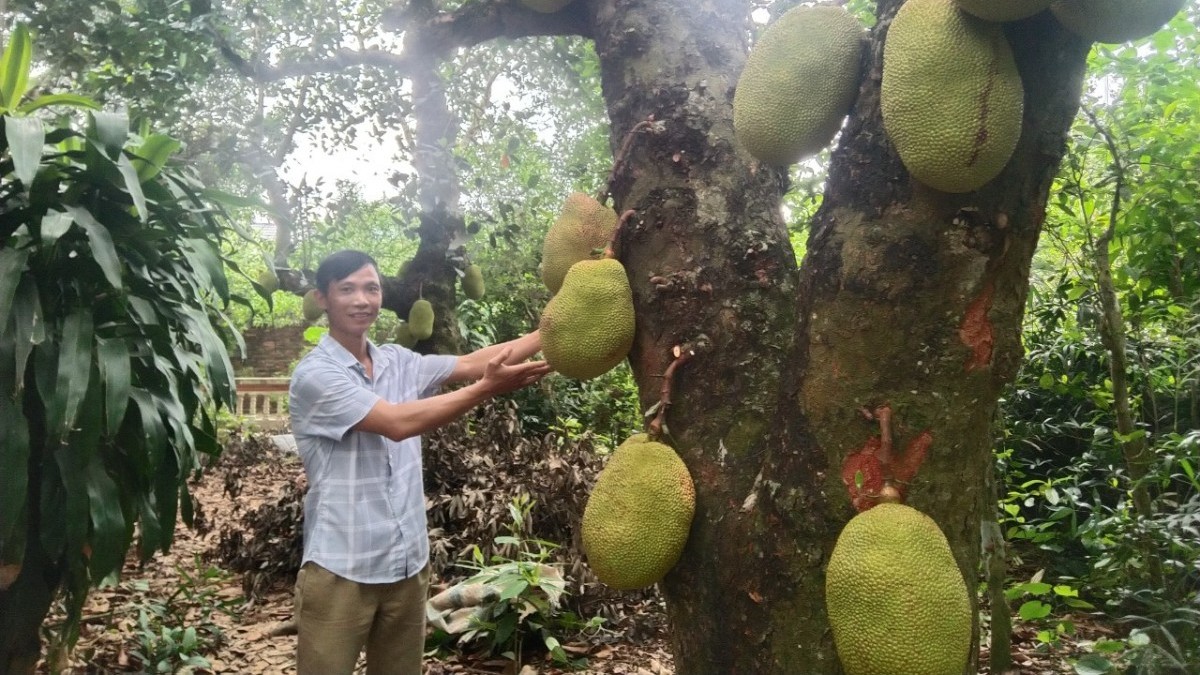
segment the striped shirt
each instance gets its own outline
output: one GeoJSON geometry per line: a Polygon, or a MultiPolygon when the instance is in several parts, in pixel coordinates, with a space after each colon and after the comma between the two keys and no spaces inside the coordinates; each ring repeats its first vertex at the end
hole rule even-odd
{"type": "Polygon", "coordinates": [[[341,577],[360,583],[389,583],[416,575],[428,562],[428,539],[424,502],[420,436],[396,442],[377,434],[351,430],[381,398],[394,403],[417,400],[431,394],[451,375],[458,356],[423,356],[397,345],[368,343],[374,378],[368,377],[364,366],[338,342],[327,335],[298,364],[292,376],[289,391],[291,425],[309,485],[304,507],[303,562],[311,561],[341,577]]]}

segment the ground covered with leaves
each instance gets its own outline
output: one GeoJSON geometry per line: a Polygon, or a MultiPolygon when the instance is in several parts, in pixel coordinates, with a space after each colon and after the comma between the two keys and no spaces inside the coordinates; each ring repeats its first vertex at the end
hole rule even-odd
{"type": "MultiPolygon", "coordinates": [[[[502,640],[495,630],[481,630],[469,642],[433,634],[426,674],[464,673],[549,674],[565,672],[658,675],[674,673],[663,599],[654,592],[616,594],[595,583],[572,542],[587,490],[601,464],[589,442],[563,444],[554,438],[522,439],[513,409],[499,404],[430,437],[427,442],[427,487],[435,584],[442,586],[475,573],[472,561],[531,561],[559,565],[567,581],[561,613],[568,616],[544,635],[528,628],[502,640]],[[531,495],[519,523],[514,523],[514,506],[523,494],[531,495]],[[524,542],[517,547],[495,544],[498,536],[524,542]],[[553,549],[534,546],[538,538],[563,544],[553,549]],[[546,634],[560,647],[557,656],[546,649],[546,634]]],[[[91,593],[78,642],[70,653],[52,648],[47,660],[72,673],[148,672],[294,673],[295,635],[291,629],[292,585],[300,560],[301,499],[305,488],[301,465],[296,455],[279,450],[262,434],[234,434],[223,457],[192,484],[199,506],[194,530],[180,526],[173,549],[140,566],[131,555],[119,583],[91,593]]],[[[1019,625],[1014,632],[1016,673],[1075,673],[1068,660],[1082,653],[1082,645],[1103,638],[1109,630],[1082,617],[1075,622],[1075,635],[1063,638],[1052,652],[1040,647],[1036,629],[1019,625]]]]}

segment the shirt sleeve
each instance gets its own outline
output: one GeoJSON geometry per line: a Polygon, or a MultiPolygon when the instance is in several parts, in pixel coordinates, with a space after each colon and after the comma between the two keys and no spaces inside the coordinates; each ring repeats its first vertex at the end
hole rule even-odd
{"type": "Polygon", "coordinates": [[[348,370],[336,364],[319,362],[309,367],[296,369],[290,385],[290,405],[292,429],[295,435],[323,437],[336,441],[342,439],[349,430],[363,419],[380,398],[376,393],[356,382],[348,370]]]}
{"type": "Polygon", "coordinates": [[[451,375],[457,363],[459,357],[452,355],[421,355],[419,365],[419,388],[421,399],[436,394],[438,389],[451,375]]]}

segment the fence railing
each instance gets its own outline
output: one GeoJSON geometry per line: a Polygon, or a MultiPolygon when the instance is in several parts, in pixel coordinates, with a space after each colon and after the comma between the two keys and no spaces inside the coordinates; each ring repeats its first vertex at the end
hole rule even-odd
{"type": "Polygon", "coordinates": [[[287,401],[288,397],[289,377],[243,377],[236,379],[237,394],[234,404],[233,414],[256,421],[274,424],[287,422],[288,418],[287,401]]]}

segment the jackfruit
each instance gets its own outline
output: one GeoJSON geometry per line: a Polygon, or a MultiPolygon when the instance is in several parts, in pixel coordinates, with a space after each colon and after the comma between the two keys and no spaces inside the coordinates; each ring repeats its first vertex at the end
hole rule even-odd
{"type": "Polygon", "coordinates": [[[645,434],[638,434],[628,439],[616,449],[599,475],[586,504],[581,527],[582,546],[590,567],[600,581],[618,590],[643,588],[658,582],[675,565],[687,541],[695,505],[695,489],[686,466],[672,448],[664,444],[647,440],[645,434]]]}
{"type": "Polygon", "coordinates": [[[902,504],[883,503],[857,515],[842,530],[830,558],[826,574],[826,604],[834,641],[846,675],[961,675],[965,670],[971,645],[972,615],[966,585],[945,536],[933,520],[921,512],[902,504]]]}
{"type": "Polygon", "coordinates": [[[617,213],[584,193],[574,192],[567,197],[559,216],[549,229],[543,243],[541,275],[543,282],[552,293],[558,292],[569,269],[577,262],[587,259],[595,259],[599,254],[594,252],[604,249],[610,242],[618,222],[617,213]]]}
{"type": "Polygon", "coordinates": [[[413,335],[407,321],[400,321],[396,330],[395,337],[395,342],[403,347],[411,349],[415,345],[418,340],[413,335]]]}
{"type": "Polygon", "coordinates": [[[634,338],[635,324],[632,294],[623,265],[615,259],[582,260],[570,268],[558,293],[547,304],[539,321],[543,355],[552,368],[566,376],[581,379],[594,378],[610,370],[626,358],[634,338]]]}
{"type": "Polygon", "coordinates": [[[432,335],[434,323],[434,311],[432,305],[429,301],[422,298],[415,301],[410,309],[407,322],[411,335],[417,340],[423,340],[428,338],[432,335]]]}
{"type": "Polygon", "coordinates": [[[318,291],[315,289],[310,289],[303,297],[302,311],[305,319],[310,322],[315,322],[322,316],[324,312],[319,304],[317,296],[318,291]]]}
{"type": "Polygon", "coordinates": [[[752,49],[737,84],[734,99],[734,128],[737,139],[754,157],[768,164],[786,166],[817,152],[829,144],[855,101],[859,85],[860,59],[865,43],[865,31],[857,19],[840,6],[798,6],[785,13],[764,31],[752,49]]]}
{"type": "Polygon", "coordinates": [[[1005,22],[1014,21],[1038,14],[1049,7],[1053,0],[956,0],[960,8],[977,17],[994,22],[1005,22]]]}
{"type": "Polygon", "coordinates": [[[1181,10],[1187,0],[1055,0],[1050,8],[1060,23],[1077,35],[1094,42],[1105,43],[1120,43],[1144,37],[1155,33],[1181,10]]]}
{"type": "Polygon", "coordinates": [[[891,24],[886,37],[880,96],[884,127],[906,168],[916,180],[944,192],[959,193],[976,190],[991,180],[1005,167],[1020,137],[1023,108],[1023,88],[1014,58],[1000,24],[987,22],[959,11],[953,0],[909,0],[901,6],[891,24]]]}
{"type": "Polygon", "coordinates": [[[467,267],[461,281],[462,288],[466,297],[472,300],[478,300],[482,298],[485,292],[485,284],[481,269],[478,265],[472,264],[467,267]]]}
{"type": "Polygon", "coordinates": [[[521,0],[521,4],[530,9],[542,13],[553,13],[560,10],[573,0],[521,0]]]}
{"type": "Polygon", "coordinates": [[[259,286],[261,286],[268,296],[278,290],[279,286],[278,278],[272,270],[268,269],[260,272],[256,280],[259,286]]]}

